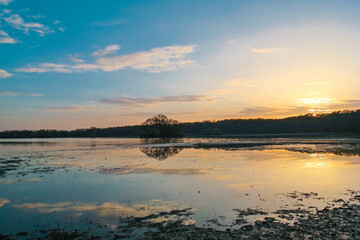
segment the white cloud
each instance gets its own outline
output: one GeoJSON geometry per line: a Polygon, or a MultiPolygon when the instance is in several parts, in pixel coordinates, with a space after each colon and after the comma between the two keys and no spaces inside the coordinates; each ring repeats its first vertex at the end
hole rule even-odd
{"type": "Polygon", "coordinates": [[[9,36],[5,31],[1,30],[0,31],[0,44],[13,44],[17,43],[17,41],[9,36]]]}
{"type": "Polygon", "coordinates": [[[55,20],[54,23],[55,24],[59,24],[61,22],[59,20],[55,20]]]}
{"type": "Polygon", "coordinates": [[[65,30],[65,28],[61,27],[59,27],[58,30],[62,32],[66,31],[65,30]]]}
{"type": "Polygon", "coordinates": [[[75,54],[73,55],[70,54],[68,55],[71,61],[75,63],[83,63],[84,61],[84,60],[79,58],[78,55],[79,54],[75,54]]]}
{"type": "Polygon", "coordinates": [[[35,72],[39,73],[50,72],[69,73],[74,72],[95,71],[93,70],[114,71],[130,68],[130,69],[141,70],[151,72],[173,71],[183,67],[192,63],[192,60],[186,58],[187,54],[194,52],[194,45],[189,45],[183,46],[177,45],[175,46],[169,46],[161,48],[154,48],[149,51],[140,52],[124,55],[109,57],[103,57],[96,59],[95,63],[91,64],[86,63],[73,65],[67,64],[41,63],[38,67],[19,68],[15,70],[21,72],[35,72]]]}
{"type": "Polygon", "coordinates": [[[95,56],[100,57],[98,56],[103,56],[115,53],[117,51],[120,49],[120,46],[116,44],[115,44],[107,46],[103,49],[93,52],[93,54],[91,55],[95,56]]]}
{"type": "Polygon", "coordinates": [[[5,17],[4,20],[9,24],[16,29],[23,31],[25,34],[29,34],[29,31],[33,31],[39,33],[40,35],[41,36],[45,36],[43,35],[55,32],[48,27],[40,23],[32,22],[26,22],[22,19],[20,15],[16,14],[14,14],[7,17],[5,17]]]}
{"type": "Polygon", "coordinates": [[[167,46],[169,47],[158,48],[154,48],[149,51],[139,52],[131,54],[113,57],[103,58],[98,59],[96,63],[99,67],[101,69],[105,71],[115,71],[121,69],[130,68],[138,70],[143,70],[152,72],[172,71],[187,65],[193,62],[191,60],[185,59],[186,55],[194,51],[194,46],[167,46]]]}
{"type": "Polygon", "coordinates": [[[11,75],[13,74],[6,72],[8,71],[2,70],[0,68],[0,78],[5,78],[13,76],[11,75]]]}
{"type": "Polygon", "coordinates": [[[250,48],[250,51],[257,53],[264,54],[271,54],[273,53],[288,50],[285,48],[250,48]]]}
{"type": "Polygon", "coordinates": [[[16,69],[16,71],[20,72],[37,73],[53,72],[64,73],[71,73],[72,71],[71,67],[72,66],[63,64],[45,63],[41,63],[39,67],[35,67],[23,68],[16,69]]]}
{"type": "Polygon", "coordinates": [[[27,93],[21,92],[5,91],[0,91],[0,96],[31,96],[36,97],[41,96],[44,94],[34,93],[27,93]]]}
{"type": "Polygon", "coordinates": [[[7,5],[14,0],[0,0],[0,4],[3,5],[7,5]]]}

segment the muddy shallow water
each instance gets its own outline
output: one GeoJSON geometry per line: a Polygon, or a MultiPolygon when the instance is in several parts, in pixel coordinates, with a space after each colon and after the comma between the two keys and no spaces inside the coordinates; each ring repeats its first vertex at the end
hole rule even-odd
{"type": "MultiPolygon", "coordinates": [[[[291,233],[301,223],[306,225],[304,218],[312,221],[310,226],[326,222],[322,217],[329,217],[343,223],[349,221],[349,232],[338,238],[360,238],[359,225],[351,215],[359,217],[360,163],[360,140],[355,137],[338,137],[248,138],[191,138],[162,140],[156,139],[145,140],[141,139],[16,139],[0,140],[0,233],[2,238],[28,239],[38,237],[55,238],[139,238],[161,236],[165,238],[178,238],[181,231],[185,237],[210,238],[224,238],[246,237],[250,225],[252,230],[249,238],[256,237],[257,227],[272,228],[270,239],[285,231],[291,233]]],[[[335,231],[341,227],[329,225],[335,231]]]]}

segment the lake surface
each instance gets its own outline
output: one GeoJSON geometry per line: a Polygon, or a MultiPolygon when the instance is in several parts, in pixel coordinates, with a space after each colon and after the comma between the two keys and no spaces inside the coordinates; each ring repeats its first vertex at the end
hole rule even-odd
{"type": "Polygon", "coordinates": [[[272,216],[280,221],[292,223],[301,213],[309,213],[325,207],[334,207],[348,201],[360,188],[360,140],[356,137],[301,137],[287,138],[275,137],[257,138],[248,137],[244,138],[190,138],[162,140],[158,139],[16,139],[0,140],[0,234],[14,234],[22,232],[36,236],[43,230],[54,228],[61,228],[69,231],[86,229],[91,234],[104,234],[104,239],[115,233],[133,238],[141,238],[146,231],[157,231],[150,228],[147,223],[154,222],[165,224],[174,220],[182,224],[220,230],[233,229],[272,216]]]}

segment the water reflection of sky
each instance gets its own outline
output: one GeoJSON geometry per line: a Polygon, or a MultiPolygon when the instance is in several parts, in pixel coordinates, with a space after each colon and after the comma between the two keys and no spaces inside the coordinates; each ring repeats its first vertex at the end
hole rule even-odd
{"type": "MultiPolygon", "coordinates": [[[[336,145],[335,140],[309,139],[291,139],[289,144],[272,145],[267,143],[285,141],[277,139],[255,139],[256,143],[262,142],[267,144],[254,147],[233,145],[217,147],[215,143],[244,143],[239,140],[229,139],[210,139],[210,147],[206,146],[207,139],[187,139],[177,140],[173,143],[168,141],[144,141],[137,139],[51,139],[46,145],[44,140],[12,142],[12,144],[0,144],[0,232],[13,232],[31,228],[37,225],[55,225],[61,222],[71,221],[81,225],[85,219],[97,219],[102,222],[115,224],[119,217],[142,217],[175,209],[192,208],[191,221],[201,226],[206,225],[208,220],[221,217],[221,223],[231,224],[237,216],[233,209],[262,209],[268,212],[284,209],[317,207],[321,208],[335,200],[348,198],[348,189],[360,190],[359,158],[349,146],[357,145],[355,139],[336,145]],[[353,154],[339,154],[339,149],[345,149],[353,154]]],[[[252,139],[246,139],[246,143],[251,143],[252,139]]]]}

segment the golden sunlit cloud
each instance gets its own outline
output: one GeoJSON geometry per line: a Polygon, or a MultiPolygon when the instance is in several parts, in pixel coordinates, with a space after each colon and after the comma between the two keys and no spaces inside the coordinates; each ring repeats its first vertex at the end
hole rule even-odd
{"type": "Polygon", "coordinates": [[[338,102],[335,98],[325,97],[315,97],[313,98],[302,98],[298,99],[297,104],[300,106],[307,106],[310,108],[306,111],[313,113],[315,116],[316,114],[317,113],[326,113],[331,111],[331,109],[329,109],[330,105],[335,103],[338,102]]]}
{"type": "Polygon", "coordinates": [[[334,103],[336,99],[328,97],[316,97],[314,98],[304,98],[298,99],[299,103],[304,104],[310,105],[314,105],[325,104],[334,103]]]}

